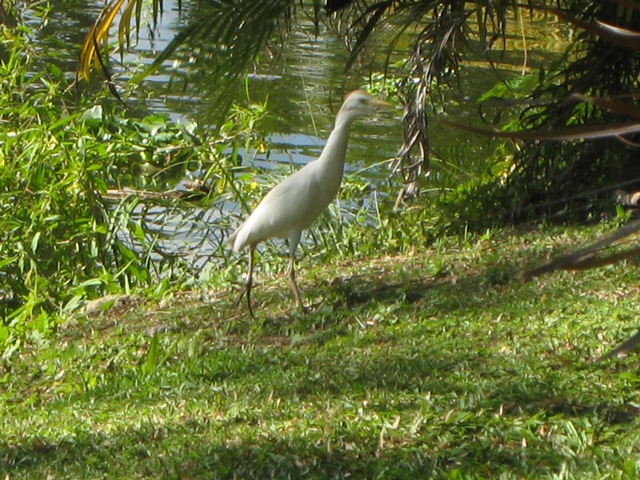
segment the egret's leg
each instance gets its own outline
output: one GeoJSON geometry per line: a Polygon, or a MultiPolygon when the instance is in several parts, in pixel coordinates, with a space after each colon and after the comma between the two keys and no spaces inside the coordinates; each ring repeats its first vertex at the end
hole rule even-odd
{"type": "Polygon", "coordinates": [[[295,279],[295,275],[294,262],[295,258],[293,256],[289,258],[288,275],[291,288],[293,292],[296,299],[298,305],[303,312],[306,311],[295,279]]]}
{"type": "Polygon", "coordinates": [[[250,245],[249,260],[249,268],[248,277],[246,285],[246,289],[247,303],[250,314],[253,319],[255,317],[251,306],[251,302],[250,298],[253,281],[254,256],[256,244],[250,245]]]}
{"type": "Polygon", "coordinates": [[[288,270],[287,271],[291,288],[293,292],[296,299],[298,305],[302,312],[306,312],[295,278],[295,255],[296,251],[301,235],[301,231],[292,231],[289,236],[290,251],[289,258],[288,270]]]}
{"type": "Polygon", "coordinates": [[[249,254],[248,276],[243,290],[237,300],[235,306],[237,307],[245,294],[246,292],[247,299],[247,303],[250,314],[252,318],[255,318],[251,305],[251,301],[250,298],[253,280],[254,257],[254,253],[256,248],[256,244],[250,245],[249,254]]]}

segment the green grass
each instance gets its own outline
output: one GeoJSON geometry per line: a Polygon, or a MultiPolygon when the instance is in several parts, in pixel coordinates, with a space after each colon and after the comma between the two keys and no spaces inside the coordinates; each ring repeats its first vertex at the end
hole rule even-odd
{"type": "Polygon", "coordinates": [[[254,296],[257,320],[249,319],[244,305],[233,309],[236,292],[220,286],[202,300],[198,293],[176,295],[163,303],[141,300],[138,305],[71,322],[32,346],[7,354],[0,368],[0,477],[9,479],[32,478],[450,478],[637,478],[640,467],[640,379],[638,355],[600,364],[593,361],[635,331],[639,273],[628,264],[580,273],[557,273],[523,285],[511,276],[604,230],[599,228],[500,233],[464,240],[446,238],[430,249],[416,247],[413,254],[319,265],[310,257],[299,262],[299,282],[306,300],[317,304],[309,316],[295,313],[284,276],[259,274],[254,296]]]}

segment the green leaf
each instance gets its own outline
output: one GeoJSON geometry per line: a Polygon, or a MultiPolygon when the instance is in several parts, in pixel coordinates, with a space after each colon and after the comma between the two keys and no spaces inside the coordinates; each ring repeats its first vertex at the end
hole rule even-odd
{"type": "Polygon", "coordinates": [[[38,244],[41,234],[41,232],[36,232],[33,237],[31,243],[31,251],[34,253],[36,253],[38,248],[38,244]]]}
{"type": "Polygon", "coordinates": [[[142,367],[142,372],[145,374],[149,374],[157,367],[159,359],[159,347],[158,334],[154,333],[150,343],[149,348],[144,365],[142,367]]]}
{"type": "Polygon", "coordinates": [[[80,122],[84,122],[93,127],[96,127],[103,123],[103,109],[101,105],[96,105],[91,108],[84,111],[81,115],[79,119],[80,122]]]}

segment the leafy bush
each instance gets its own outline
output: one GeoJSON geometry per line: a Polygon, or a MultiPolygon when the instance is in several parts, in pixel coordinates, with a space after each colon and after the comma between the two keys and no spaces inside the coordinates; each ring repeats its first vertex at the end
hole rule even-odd
{"type": "MultiPolygon", "coordinates": [[[[17,344],[52,329],[62,317],[78,308],[85,299],[135,289],[159,290],[171,284],[178,287],[193,265],[179,249],[169,249],[164,243],[166,218],[172,217],[173,229],[201,228],[207,236],[214,227],[204,224],[216,207],[221,210],[230,190],[241,205],[243,191],[228,188],[236,165],[238,148],[251,146],[258,139],[249,131],[265,110],[258,106],[250,110],[236,109],[220,130],[224,135],[217,137],[208,132],[197,134],[195,125],[177,125],[160,116],[149,116],[143,119],[125,118],[116,114],[110,98],[94,98],[89,105],[72,107],[64,93],[65,79],[56,66],[35,64],[25,30],[17,30],[3,38],[9,52],[0,65],[0,335],[0,347],[17,344]],[[180,195],[141,196],[127,187],[163,192],[174,189],[177,179],[197,174],[206,186],[197,202],[183,200],[180,195]]],[[[228,230],[227,220],[219,215],[212,256],[226,262],[226,256],[219,251],[223,230],[228,230]]]]}

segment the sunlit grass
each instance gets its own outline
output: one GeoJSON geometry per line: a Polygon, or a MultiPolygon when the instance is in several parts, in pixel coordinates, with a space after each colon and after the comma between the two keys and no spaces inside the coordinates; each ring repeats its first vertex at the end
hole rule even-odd
{"type": "Polygon", "coordinates": [[[640,463],[638,417],[640,403],[637,356],[601,364],[593,361],[633,332],[639,292],[637,272],[625,265],[578,274],[561,273],[524,284],[512,278],[515,272],[598,232],[568,229],[531,233],[494,234],[464,239],[444,238],[435,246],[404,255],[320,264],[310,259],[301,260],[300,282],[306,300],[317,305],[309,316],[295,312],[286,280],[276,272],[262,275],[254,294],[257,320],[251,320],[242,304],[234,310],[235,291],[211,291],[206,303],[196,294],[178,296],[162,304],[146,302],[132,309],[71,322],[50,338],[7,359],[2,369],[0,472],[12,478],[542,478],[636,478],[640,463]]]}

